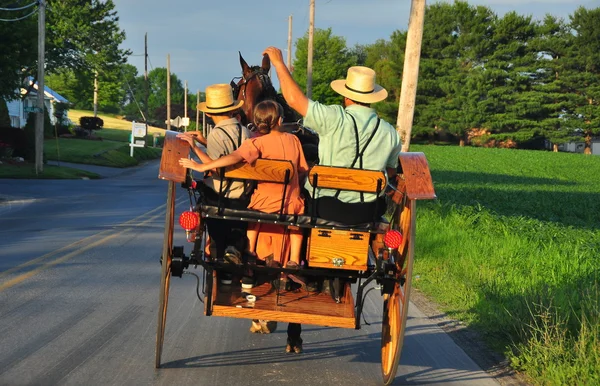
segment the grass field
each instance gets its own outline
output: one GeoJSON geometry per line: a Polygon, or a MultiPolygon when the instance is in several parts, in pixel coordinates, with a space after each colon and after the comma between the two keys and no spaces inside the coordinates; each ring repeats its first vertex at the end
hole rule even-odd
{"type": "MultiPolygon", "coordinates": [[[[125,142],[129,141],[129,135],[132,129],[132,122],[115,117],[115,116],[99,113],[98,116],[104,120],[104,128],[96,132],[97,135],[102,138],[108,140],[120,141],[125,142]]],[[[93,111],[79,110],[68,110],[68,118],[77,125],[79,124],[79,119],[83,116],[93,116],[93,111]]],[[[148,134],[152,134],[157,133],[164,137],[165,130],[154,126],[149,126],[148,130],[148,134]]]]}
{"type": "Polygon", "coordinates": [[[533,383],[551,385],[600,383],[600,203],[600,157],[575,154],[517,150],[448,147],[444,146],[413,146],[410,151],[423,151],[429,160],[438,201],[419,203],[414,284],[433,298],[452,316],[460,319],[484,333],[492,348],[506,353],[517,370],[525,371],[533,383]]]}

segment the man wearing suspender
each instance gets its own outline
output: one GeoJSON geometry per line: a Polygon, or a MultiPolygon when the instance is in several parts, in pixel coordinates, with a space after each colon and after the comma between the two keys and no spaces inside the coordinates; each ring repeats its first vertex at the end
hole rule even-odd
{"type": "MultiPolygon", "coordinates": [[[[392,125],[379,118],[370,104],[384,100],[388,95],[386,90],[375,82],[375,71],[367,67],[355,66],[348,69],[346,79],[334,80],[331,84],[332,89],[344,97],[344,107],[337,105],[325,105],[307,98],[293,79],[283,60],[281,51],[274,47],[269,47],[262,53],[268,55],[276,71],[284,98],[291,107],[304,117],[303,124],[319,134],[319,165],[385,171],[390,178],[395,175],[401,146],[400,137],[392,125]]],[[[376,205],[376,200],[383,200],[374,195],[328,189],[317,189],[312,200],[316,200],[318,217],[348,224],[370,223],[377,207],[382,215],[386,208],[385,204],[376,205]]],[[[309,194],[313,192],[308,180],[305,186],[309,194]]]]}
{"type": "MultiPolygon", "coordinates": [[[[240,124],[234,116],[239,108],[243,105],[244,101],[234,99],[230,84],[217,84],[206,87],[206,102],[199,102],[197,109],[206,113],[216,125],[210,132],[206,139],[206,153],[197,147],[195,141],[204,139],[193,132],[177,134],[179,138],[186,140],[190,145],[194,152],[204,164],[235,151],[250,135],[249,130],[240,124]]],[[[208,219],[207,223],[208,231],[211,240],[210,249],[211,256],[220,260],[226,257],[225,248],[232,246],[240,253],[246,249],[246,223],[213,219],[208,219]]],[[[223,204],[228,207],[236,209],[246,209],[250,197],[243,197],[245,189],[244,182],[238,181],[229,183],[222,181],[214,172],[205,177],[202,184],[198,184],[197,188],[202,194],[203,202],[210,205],[217,205],[219,191],[223,196],[223,204]]]]}

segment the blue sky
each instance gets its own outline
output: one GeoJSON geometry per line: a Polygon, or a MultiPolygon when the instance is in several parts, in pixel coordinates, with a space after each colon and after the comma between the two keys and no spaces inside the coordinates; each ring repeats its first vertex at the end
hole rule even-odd
{"type": "MultiPolygon", "coordinates": [[[[166,67],[166,56],[170,53],[171,71],[188,84],[188,89],[193,93],[215,83],[228,83],[233,78],[241,74],[238,58],[239,50],[250,65],[260,64],[262,49],[272,45],[280,47],[286,56],[289,14],[293,16],[292,42],[304,35],[308,29],[309,15],[309,0],[225,0],[221,1],[161,0],[113,0],[120,18],[120,25],[128,36],[122,47],[132,50],[133,54],[128,60],[143,74],[144,66],[144,34],[148,33],[149,70],[158,67],[166,67]]],[[[378,39],[388,39],[394,30],[407,30],[411,0],[316,0],[315,28],[331,28],[334,34],[345,38],[349,47],[359,44],[369,44],[378,39]]],[[[500,16],[510,11],[540,19],[547,13],[566,18],[578,7],[595,8],[600,7],[600,0],[468,0],[472,5],[486,5],[500,16]]],[[[435,2],[449,0],[429,0],[428,4],[435,2]]],[[[292,46],[292,55],[296,52],[292,46]]]]}

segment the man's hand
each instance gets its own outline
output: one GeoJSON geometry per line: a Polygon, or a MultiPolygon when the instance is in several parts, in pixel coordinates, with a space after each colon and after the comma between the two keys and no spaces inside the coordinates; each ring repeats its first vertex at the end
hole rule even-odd
{"type": "Polygon", "coordinates": [[[195,146],[194,140],[195,140],[206,146],[207,142],[206,138],[203,135],[201,131],[189,131],[187,132],[178,134],[177,137],[182,139],[186,141],[190,144],[191,148],[195,146]]]}
{"type": "Polygon", "coordinates": [[[283,58],[281,50],[273,46],[266,48],[262,55],[268,55],[271,62],[274,66],[277,66],[281,64],[284,64],[283,58]]]}

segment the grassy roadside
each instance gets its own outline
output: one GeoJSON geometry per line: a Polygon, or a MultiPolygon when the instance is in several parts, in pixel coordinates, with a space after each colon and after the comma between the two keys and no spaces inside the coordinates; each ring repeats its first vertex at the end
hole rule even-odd
{"type": "Polygon", "coordinates": [[[4,164],[0,166],[0,179],[83,179],[81,178],[96,179],[101,177],[98,174],[78,169],[67,167],[61,167],[50,165],[44,165],[44,169],[42,174],[37,175],[33,164],[26,163],[12,165],[4,164]]]}
{"type": "MultiPolygon", "coordinates": [[[[105,127],[94,134],[103,140],[95,140],[71,138],[45,139],[44,144],[44,152],[46,160],[122,168],[136,165],[141,161],[160,158],[162,149],[150,147],[134,149],[134,157],[130,156],[129,138],[132,123],[109,115],[97,114],[103,119],[105,127]]],[[[71,168],[48,165],[44,165],[43,173],[36,175],[34,167],[31,163],[14,164],[5,162],[0,167],[0,178],[37,179],[35,178],[53,179],[100,178],[97,174],[71,168]]],[[[78,122],[80,117],[93,115],[92,111],[70,110],[69,117],[73,122],[78,122]]],[[[146,143],[151,143],[153,133],[164,136],[164,130],[156,127],[150,127],[146,143]]]]}
{"type": "Polygon", "coordinates": [[[557,385],[568,384],[598,384],[600,376],[600,265],[597,261],[600,249],[600,157],[575,154],[473,148],[413,146],[410,151],[424,151],[431,166],[438,201],[419,203],[414,284],[440,304],[446,312],[484,333],[491,347],[506,354],[515,368],[525,372],[535,384],[557,385]]]}

